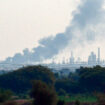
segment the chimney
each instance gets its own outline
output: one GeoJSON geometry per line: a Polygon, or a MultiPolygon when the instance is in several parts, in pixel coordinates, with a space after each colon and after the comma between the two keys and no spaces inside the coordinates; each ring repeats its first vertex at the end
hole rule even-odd
{"type": "Polygon", "coordinates": [[[100,48],[98,48],[98,60],[97,61],[99,65],[100,63],[100,48]]]}

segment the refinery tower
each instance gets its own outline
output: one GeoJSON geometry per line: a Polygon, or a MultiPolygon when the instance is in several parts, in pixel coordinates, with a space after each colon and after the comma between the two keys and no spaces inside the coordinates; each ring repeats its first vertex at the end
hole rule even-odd
{"type": "Polygon", "coordinates": [[[100,63],[100,48],[98,48],[98,58],[97,61],[99,65],[100,63]]]}

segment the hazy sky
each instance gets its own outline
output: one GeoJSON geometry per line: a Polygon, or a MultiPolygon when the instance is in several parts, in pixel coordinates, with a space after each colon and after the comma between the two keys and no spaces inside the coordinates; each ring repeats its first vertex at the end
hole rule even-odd
{"type": "MultiPolygon", "coordinates": [[[[25,48],[29,48],[30,50],[35,47],[35,53],[33,59],[50,59],[50,58],[55,56],[58,61],[63,61],[61,60],[65,57],[66,60],[69,59],[71,50],[73,50],[74,53],[76,57],[81,57],[85,60],[86,60],[91,51],[95,51],[96,55],[97,53],[97,47],[101,47],[101,57],[105,58],[105,47],[104,49],[105,43],[104,39],[105,37],[105,8],[104,4],[105,0],[0,0],[0,60],[2,60],[9,56],[14,56],[14,54],[18,53],[18,52],[22,53],[22,52],[25,48]],[[39,42],[42,46],[37,47],[38,45],[38,41],[43,38],[46,38],[39,42]],[[52,35],[57,37],[52,38],[47,36],[53,36],[52,35]],[[63,33],[59,35],[58,33],[63,33]]],[[[15,55],[14,59],[19,57],[15,55]]],[[[20,55],[22,57],[18,58],[21,59],[23,57],[20,55]]]]}
{"type": "Polygon", "coordinates": [[[79,0],[0,0],[0,60],[5,58],[9,56],[13,56],[16,52],[23,52],[21,51],[25,48],[30,48],[30,49],[38,45],[38,43],[37,43],[39,39],[50,35],[56,35],[56,33],[65,31],[65,29],[68,25],[69,24],[72,17],[72,11],[76,9],[77,5],[79,4],[79,0]]]}

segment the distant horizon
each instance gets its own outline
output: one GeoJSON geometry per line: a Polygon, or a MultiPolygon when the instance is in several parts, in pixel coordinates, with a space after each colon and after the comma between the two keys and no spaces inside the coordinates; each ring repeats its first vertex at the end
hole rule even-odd
{"type": "MultiPolygon", "coordinates": [[[[73,57],[74,61],[73,62],[75,62],[75,63],[78,62],[78,60],[81,60],[79,62],[87,62],[88,63],[89,61],[88,60],[89,60],[89,56],[91,56],[91,54],[94,54],[95,55],[96,62],[102,62],[105,61],[105,59],[102,58],[101,55],[102,52],[101,51],[100,47],[97,47],[97,53],[95,53],[94,51],[92,51],[88,54],[89,56],[87,57],[87,60],[83,60],[83,59],[81,59],[81,57],[75,57],[75,52],[73,52],[72,51],[70,52],[72,54],[68,57],[68,59],[65,59],[66,57],[63,57],[63,60],[58,62],[58,65],[60,63],[63,64],[63,61],[66,64],[66,63],[70,63],[70,60],[73,57]],[[98,61],[98,60],[100,60],[98,61]]],[[[46,64],[49,63],[50,64],[50,63],[57,63],[56,61],[56,59],[53,59],[51,60],[50,58],[49,60],[45,60],[45,61],[39,62],[40,63],[36,62],[36,65],[38,63],[38,64],[46,63],[46,64]]],[[[30,65],[31,63],[35,63],[35,62],[32,62],[30,61],[30,65]]],[[[15,64],[11,62],[11,64],[15,64]]],[[[1,61],[1,64],[3,61],[1,61]]],[[[21,62],[20,64],[22,64],[21,62]]],[[[4,60],[4,61],[6,61],[4,60]]],[[[9,64],[9,63],[7,62],[9,64]]],[[[5,62],[4,62],[5,63],[5,62]]]]}

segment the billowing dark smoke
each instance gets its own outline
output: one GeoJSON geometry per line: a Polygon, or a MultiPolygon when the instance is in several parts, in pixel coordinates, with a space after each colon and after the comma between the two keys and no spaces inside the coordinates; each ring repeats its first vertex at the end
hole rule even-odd
{"type": "Polygon", "coordinates": [[[55,36],[56,37],[51,37],[45,38],[39,41],[39,46],[33,49],[33,51],[31,52],[27,49],[24,50],[22,55],[20,53],[13,55],[15,56],[11,58],[7,58],[5,62],[21,63],[42,61],[44,59],[52,58],[53,56],[58,54],[59,52],[60,51],[65,48],[69,45],[70,47],[74,47],[75,49],[74,43],[81,44],[81,45],[85,42],[94,41],[96,37],[94,30],[93,32],[93,27],[97,25],[102,22],[103,22],[104,14],[105,13],[103,8],[104,0],[82,0],[81,3],[82,3],[78,8],[76,12],[75,10],[74,16],[72,20],[71,24],[66,30],[64,33],[60,33],[55,36]]]}
{"type": "Polygon", "coordinates": [[[79,7],[79,11],[78,12],[80,13],[75,14],[72,22],[73,25],[79,28],[84,28],[89,25],[94,24],[95,25],[101,21],[105,12],[104,12],[102,8],[104,3],[104,0],[82,0],[83,3],[82,6],[79,7]]]}
{"type": "Polygon", "coordinates": [[[85,41],[91,41],[95,40],[96,36],[94,30],[93,30],[98,24],[103,23],[104,19],[105,12],[103,8],[104,0],[83,0],[81,1],[82,3],[78,8],[74,15],[74,17],[71,23],[72,25],[68,27],[66,31],[66,35],[69,35],[70,37],[69,39],[71,39],[71,34],[72,36],[73,41],[74,40],[77,39],[76,41],[78,40],[79,41],[78,44],[85,41]],[[71,33],[72,30],[72,34],[71,33]]]}

